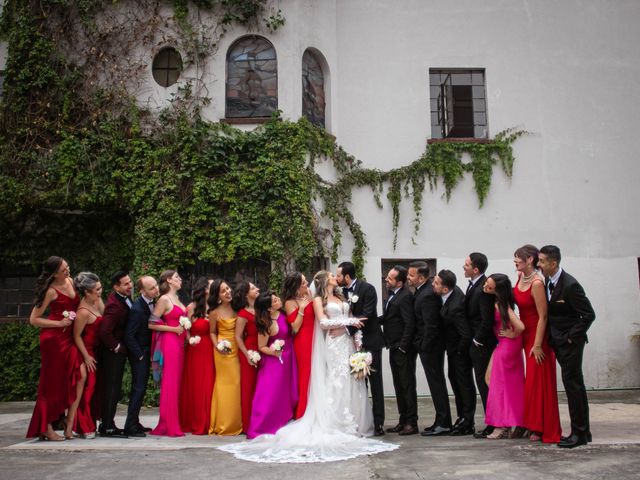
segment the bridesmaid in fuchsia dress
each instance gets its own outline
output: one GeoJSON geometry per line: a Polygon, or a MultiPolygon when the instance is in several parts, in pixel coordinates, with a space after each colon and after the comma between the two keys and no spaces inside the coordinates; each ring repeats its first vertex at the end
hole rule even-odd
{"type": "Polygon", "coordinates": [[[282,306],[280,298],[267,292],[260,295],[255,302],[256,322],[259,334],[258,341],[261,356],[249,427],[247,431],[247,438],[251,439],[263,434],[273,434],[290,421],[293,417],[298,398],[298,391],[296,361],[292,341],[292,331],[283,312],[279,311],[282,306]],[[281,343],[282,348],[278,351],[277,343],[281,343]]]}
{"type": "Polygon", "coordinates": [[[184,357],[185,328],[181,323],[181,318],[186,316],[186,310],[178,298],[177,293],[181,289],[182,281],[176,270],[167,270],[161,274],[159,285],[161,294],[150,319],[149,328],[154,331],[152,350],[152,365],[154,372],[154,378],[160,382],[160,401],[159,411],[160,415],[158,425],[150,432],[154,435],[173,436],[184,436],[180,424],[178,402],[184,357]]]}
{"type": "Polygon", "coordinates": [[[485,423],[495,427],[494,431],[486,438],[491,439],[508,438],[511,427],[522,425],[524,416],[524,365],[522,353],[522,339],[521,334],[524,330],[524,325],[516,315],[513,309],[513,295],[511,283],[508,277],[502,274],[493,274],[486,281],[483,288],[485,293],[496,295],[494,331],[498,340],[498,344],[493,353],[490,366],[490,374],[485,423]]]}

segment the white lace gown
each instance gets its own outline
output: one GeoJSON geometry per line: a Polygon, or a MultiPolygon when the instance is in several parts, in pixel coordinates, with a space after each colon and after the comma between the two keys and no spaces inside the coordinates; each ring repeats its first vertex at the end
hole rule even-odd
{"type": "Polygon", "coordinates": [[[325,336],[323,329],[352,324],[355,320],[347,316],[348,304],[329,303],[325,309],[327,317],[316,321],[314,335],[309,393],[307,408],[303,417],[283,427],[274,435],[262,435],[250,441],[223,446],[218,448],[244,460],[265,463],[303,463],[337,461],[394,450],[399,446],[364,437],[373,431],[373,418],[364,381],[355,379],[350,373],[349,357],[355,350],[353,339],[347,334],[337,337],[325,336]]]}

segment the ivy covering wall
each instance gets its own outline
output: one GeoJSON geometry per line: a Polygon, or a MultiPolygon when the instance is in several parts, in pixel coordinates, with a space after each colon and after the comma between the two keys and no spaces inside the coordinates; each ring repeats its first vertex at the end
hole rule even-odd
{"type": "MultiPolygon", "coordinates": [[[[439,143],[430,145],[421,157],[405,166],[387,171],[368,169],[342,149],[335,138],[303,119],[291,122],[278,116],[250,133],[222,124],[204,121],[198,107],[216,99],[200,98],[188,84],[168,109],[158,116],[144,110],[116,83],[111,89],[93,82],[92,62],[71,61],[55,27],[70,19],[83,24],[84,39],[99,38],[105,23],[91,24],[107,2],[92,1],[44,0],[27,2],[8,1],[2,14],[1,33],[9,45],[3,97],[0,109],[0,244],[5,262],[39,264],[49,253],[67,256],[75,267],[104,273],[130,265],[136,273],[157,273],[164,268],[204,261],[221,264],[235,259],[260,258],[274,265],[272,280],[276,284],[286,268],[307,268],[313,256],[336,257],[345,231],[355,239],[352,259],[361,269],[368,244],[358,221],[348,210],[354,188],[371,188],[380,208],[384,200],[391,204],[395,234],[400,224],[399,202],[412,201],[414,234],[418,234],[424,190],[444,184],[447,199],[466,171],[473,176],[480,206],[488,193],[495,164],[510,176],[514,159],[511,145],[522,131],[502,132],[491,143],[439,143]],[[329,183],[315,172],[316,162],[330,162],[338,180],[329,183]],[[463,153],[471,154],[471,162],[462,162],[463,153]]],[[[262,17],[268,28],[281,28],[286,22],[279,11],[269,15],[264,1],[177,2],[173,3],[177,32],[187,38],[196,31],[189,13],[201,8],[219,13],[220,26],[236,22],[252,27],[262,17]]]]}

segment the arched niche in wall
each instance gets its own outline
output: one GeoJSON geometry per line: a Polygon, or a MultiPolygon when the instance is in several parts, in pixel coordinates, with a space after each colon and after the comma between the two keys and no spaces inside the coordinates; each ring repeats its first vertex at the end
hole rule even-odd
{"type": "Polygon", "coordinates": [[[226,61],[226,118],[252,118],[269,117],[278,107],[277,80],[277,60],[275,48],[265,37],[254,35],[240,37],[229,48],[226,61]]]}

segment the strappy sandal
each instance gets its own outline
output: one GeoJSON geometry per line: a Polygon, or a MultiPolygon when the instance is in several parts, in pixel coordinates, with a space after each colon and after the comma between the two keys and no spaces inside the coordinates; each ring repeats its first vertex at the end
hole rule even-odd
{"type": "Polygon", "coordinates": [[[510,435],[510,428],[495,428],[493,432],[485,438],[493,440],[504,439],[508,439],[510,435]]]}

